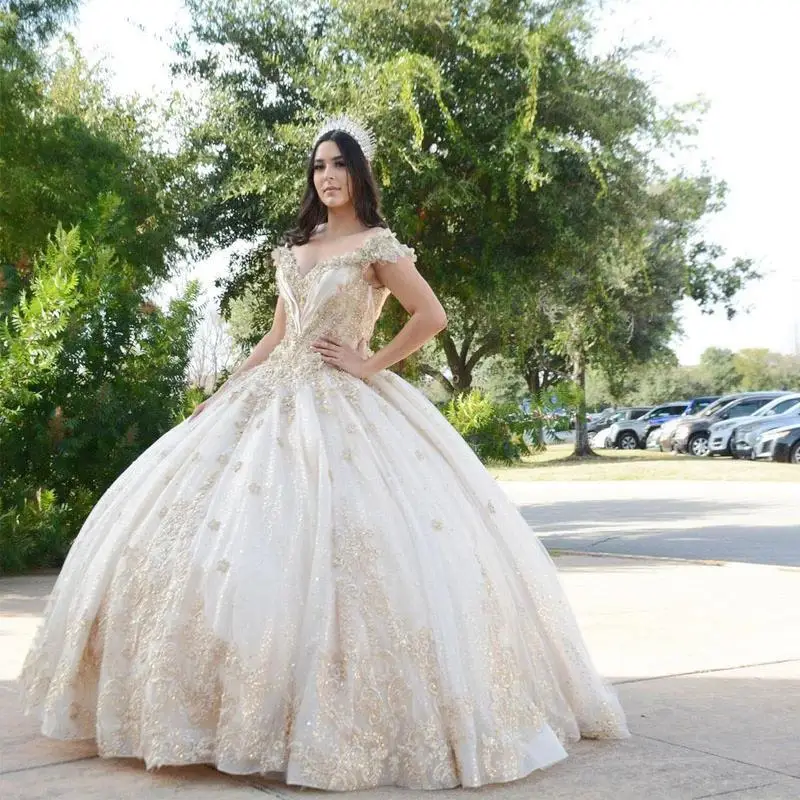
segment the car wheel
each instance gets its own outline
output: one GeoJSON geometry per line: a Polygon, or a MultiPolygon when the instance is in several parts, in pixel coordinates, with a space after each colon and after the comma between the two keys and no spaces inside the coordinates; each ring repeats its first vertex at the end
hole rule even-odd
{"type": "Polygon", "coordinates": [[[708,456],[710,452],[709,447],[709,437],[707,433],[699,433],[691,436],[687,445],[687,450],[691,455],[699,457],[708,456]]]}
{"type": "Polygon", "coordinates": [[[800,465],[800,442],[797,442],[792,448],[789,455],[789,463],[796,464],[800,465]]]}
{"type": "Polygon", "coordinates": [[[629,432],[624,432],[617,438],[617,446],[623,450],[630,450],[637,449],[639,446],[638,438],[635,433],[629,432]]]}

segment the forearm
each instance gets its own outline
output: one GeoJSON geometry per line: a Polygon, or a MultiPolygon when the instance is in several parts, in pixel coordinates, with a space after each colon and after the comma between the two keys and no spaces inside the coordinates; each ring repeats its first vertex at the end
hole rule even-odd
{"type": "Polygon", "coordinates": [[[419,349],[439,332],[446,327],[446,318],[422,312],[416,312],[411,316],[403,327],[389,343],[371,356],[366,361],[367,370],[370,375],[374,374],[406,358],[419,349]]]}

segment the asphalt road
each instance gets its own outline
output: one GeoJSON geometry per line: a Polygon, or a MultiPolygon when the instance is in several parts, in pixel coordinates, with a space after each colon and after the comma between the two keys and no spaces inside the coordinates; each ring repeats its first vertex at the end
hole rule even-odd
{"type": "Polygon", "coordinates": [[[533,529],[548,548],[573,551],[732,561],[800,567],[800,484],[781,483],[651,481],[616,481],[612,482],[505,482],[501,484],[533,529]]]}

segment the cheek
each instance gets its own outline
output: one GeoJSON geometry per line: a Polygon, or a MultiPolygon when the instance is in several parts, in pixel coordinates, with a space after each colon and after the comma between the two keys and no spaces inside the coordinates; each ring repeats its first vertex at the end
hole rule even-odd
{"type": "Polygon", "coordinates": [[[349,196],[352,192],[352,182],[349,174],[345,168],[342,168],[341,172],[337,176],[340,187],[341,185],[346,191],[349,196]]]}

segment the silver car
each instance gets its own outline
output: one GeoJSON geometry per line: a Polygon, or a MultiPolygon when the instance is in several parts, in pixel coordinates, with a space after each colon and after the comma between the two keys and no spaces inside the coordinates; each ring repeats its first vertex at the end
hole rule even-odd
{"type": "Polygon", "coordinates": [[[791,423],[787,421],[783,424],[775,428],[770,429],[759,434],[755,440],[753,446],[752,458],[758,460],[764,459],[769,460],[773,460],[773,452],[776,442],[784,436],[787,432],[800,428],[800,422],[791,423]]]}
{"type": "Polygon", "coordinates": [[[800,395],[798,395],[795,403],[784,412],[779,414],[770,414],[736,426],[731,435],[731,454],[736,458],[751,458],[754,454],[754,445],[760,435],[769,431],[789,425],[800,422],[800,395]]]}
{"type": "Polygon", "coordinates": [[[758,426],[762,421],[784,414],[794,413],[800,403],[800,393],[793,393],[780,396],[761,407],[751,415],[746,417],[736,417],[711,424],[709,438],[709,448],[712,455],[734,455],[732,434],[734,430],[738,431],[744,429],[751,424],[758,426]]]}

